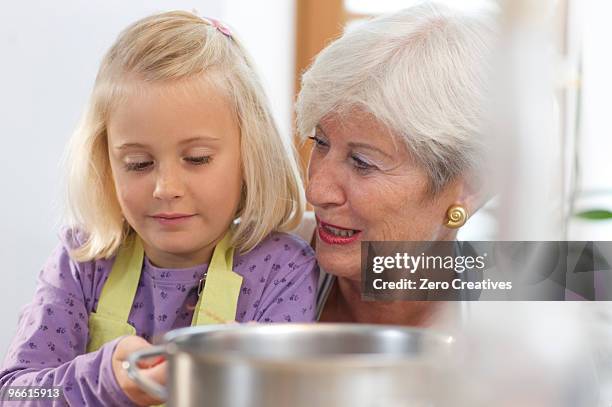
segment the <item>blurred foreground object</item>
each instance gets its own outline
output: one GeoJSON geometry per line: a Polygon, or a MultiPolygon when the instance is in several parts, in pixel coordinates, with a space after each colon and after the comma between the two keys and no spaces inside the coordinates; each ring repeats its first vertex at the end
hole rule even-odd
{"type": "Polygon", "coordinates": [[[612,329],[610,331],[610,306],[604,303],[508,302],[477,303],[470,319],[460,331],[455,333],[455,351],[444,370],[445,378],[441,378],[440,388],[447,389],[440,394],[439,405],[460,407],[503,406],[555,407],[594,406],[610,406],[610,394],[612,329]]]}

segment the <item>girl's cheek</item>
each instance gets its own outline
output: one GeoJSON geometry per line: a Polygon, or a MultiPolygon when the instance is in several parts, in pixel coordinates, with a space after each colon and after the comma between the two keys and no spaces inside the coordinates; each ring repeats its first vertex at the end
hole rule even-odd
{"type": "Polygon", "coordinates": [[[131,190],[129,182],[125,182],[127,181],[122,177],[119,177],[115,179],[115,187],[117,195],[120,200],[125,201],[129,196],[130,190],[131,190]]]}
{"type": "Polygon", "coordinates": [[[143,187],[139,182],[128,181],[124,179],[119,179],[116,183],[116,189],[119,200],[126,206],[133,206],[142,200],[144,192],[143,187]]]}

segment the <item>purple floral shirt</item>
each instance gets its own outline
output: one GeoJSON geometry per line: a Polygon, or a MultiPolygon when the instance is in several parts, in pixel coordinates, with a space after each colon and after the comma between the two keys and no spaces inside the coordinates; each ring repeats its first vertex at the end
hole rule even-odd
{"type": "MultiPolygon", "coordinates": [[[[115,258],[79,263],[69,257],[68,250],[80,244],[69,230],[62,237],[62,241],[39,274],[37,287],[33,301],[22,310],[16,335],[8,351],[0,371],[0,387],[14,386],[61,387],[63,394],[58,400],[24,401],[22,405],[59,405],[64,406],[133,405],[117,384],[111,366],[111,357],[118,340],[113,340],[94,352],[85,353],[88,340],[88,315],[96,309],[101,290],[111,270],[115,258]]],[[[299,238],[289,234],[273,233],[248,254],[234,254],[234,271],[244,278],[237,306],[236,321],[281,322],[309,322],[315,319],[315,299],[318,271],[312,249],[299,238]]],[[[152,342],[157,342],[163,334],[170,330],[190,325],[197,298],[198,283],[207,268],[208,264],[182,269],[165,269],[154,267],[146,257],[128,322],[135,327],[137,334],[152,342]]],[[[21,405],[13,401],[10,405],[21,405]]]]}

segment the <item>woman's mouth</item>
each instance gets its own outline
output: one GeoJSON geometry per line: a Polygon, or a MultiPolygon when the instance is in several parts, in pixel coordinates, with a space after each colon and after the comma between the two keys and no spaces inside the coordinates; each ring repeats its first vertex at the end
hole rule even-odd
{"type": "Polygon", "coordinates": [[[338,245],[347,244],[351,243],[359,239],[361,232],[360,230],[345,228],[335,225],[329,224],[318,219],[318,228],[317,228],[320,239],[325,243],[338,245]]]}

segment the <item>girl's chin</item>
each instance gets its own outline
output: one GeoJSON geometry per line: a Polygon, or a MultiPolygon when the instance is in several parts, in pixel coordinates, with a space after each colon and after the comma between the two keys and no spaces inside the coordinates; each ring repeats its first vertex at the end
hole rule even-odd
{"type": "Polygon", "coordinates": [[[187,256],[198,250],[191,243],[183,240],[178,241],[174,240],[158,240],[153,242],[153,248],[158,251],[167,254],[165,255],[180,256],[187,256]]]}

